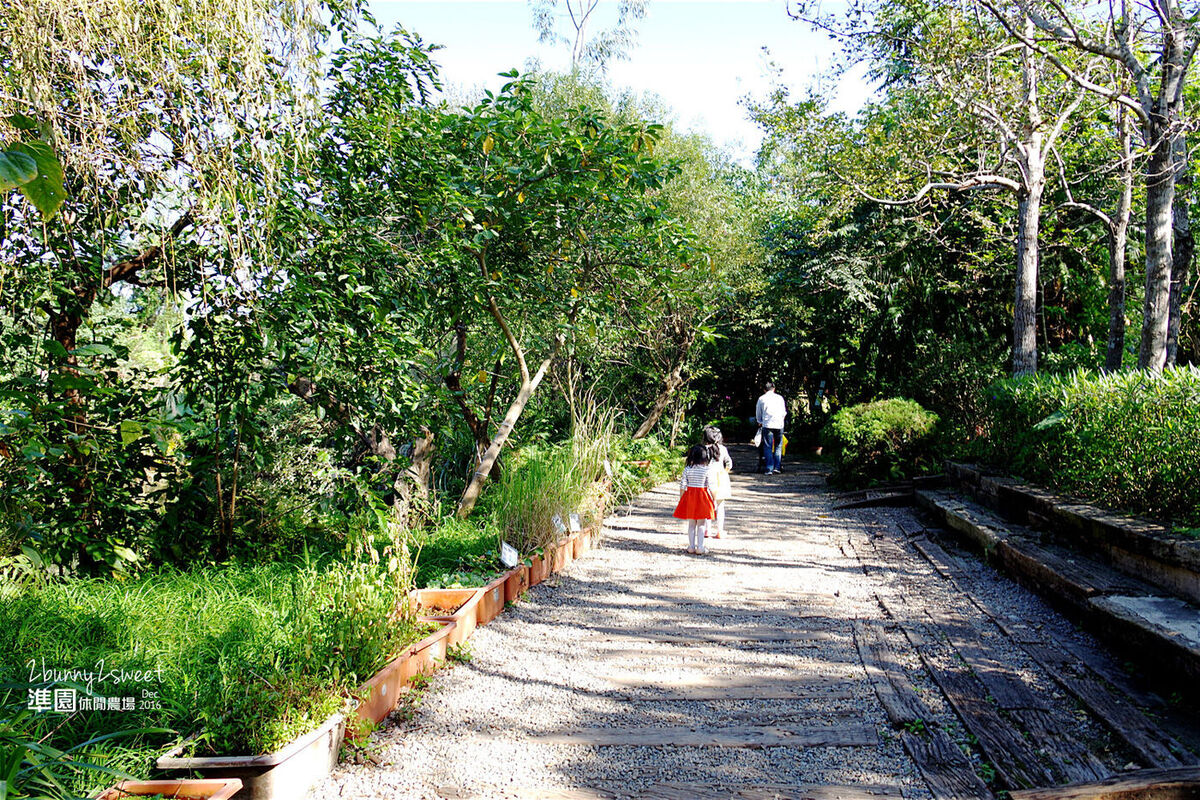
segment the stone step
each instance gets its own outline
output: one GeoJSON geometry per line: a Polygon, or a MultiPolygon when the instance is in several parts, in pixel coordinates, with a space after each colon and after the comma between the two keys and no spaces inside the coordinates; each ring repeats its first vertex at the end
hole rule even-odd
{"type": "Polygon", "coordinates": [[[1200,607],[1165,593],[1158,586],[1136,578],[1091,555],[1069,549],[1026,526],[1010,522],[972,500],[949,490],[918,490],[916,502],[973,548],[983,552],[991,562],[1106,639],[1147,671],[1194,695],[1200,676],[1200,607]]]}
{"type": "Polygon", "coordinates": [[[1176,532],[1167,526],[1151,521],[1132,517],[1064,497],[1005,475],[992,474],[974,465],[950,462],[947,466],[947,478],[951,485],[1002,516],[1005,520],[1053,534],[1070,547],[1097,557],[1121,570],[1153,583],[1166,592],[1200,604],[1200,540],[1176,532]]]}

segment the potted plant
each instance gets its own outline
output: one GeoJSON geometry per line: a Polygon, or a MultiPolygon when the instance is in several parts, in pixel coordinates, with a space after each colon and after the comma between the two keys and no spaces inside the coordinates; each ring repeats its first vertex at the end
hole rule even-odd
{"type": "Polygon", "coordinates": [[[209,756],[182,756],[188,741],[156,760],[156,767],[163,772],[197,774],[211,778],[239,778],[243,787],[232,796],[238,800],[291,800],[305,796],[311,786],[330,773],[336,764],[345,733],[346,721],[343,714],[337,713],[329,717],[315,730],[301,736],[273,752],[261,755],[209,756]]]}
{"type": "Polygon", "coordinates": [[[483,590],[479,588],[453,588],[451,589],[420,589],[410,593],[410,604],[422,619],[436,621],[454,621],[456,625],[447,644],[451,646],[457,645],[469,638],[478,623],[478,607],[483,595],[483,590]]]}
{"type": "MultiPolygon", "coordinates": [[[[183,756],[191,741],[185,742],[156,761],[156,767],[163,772],[197,774],[209,778],[238,778],[243,786],[234,796],[238,800],[291,800],[305,796],[312,785],[332,771],[347,731],[347,719],[343,713],[334,713],[314,730],[300,736],[271,753],[248,755],[183,756]]],[[[446,657],[447,643],[457,624],[450,620],[426,620],[439,627],[423,639],[407,647],[356,691],[358,703],[352,715],[358,729],[357,720],[379,723],[390,712],[414,675],[431,672],[446,657]]]]}

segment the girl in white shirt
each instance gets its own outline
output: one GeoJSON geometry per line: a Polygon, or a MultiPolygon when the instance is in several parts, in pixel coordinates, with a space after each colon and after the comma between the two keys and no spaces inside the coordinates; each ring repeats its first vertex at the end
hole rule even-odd
{"type": "Polygon", "coordinates": [[[708,449],[702,445],[694,445],[687,453],[686,464],[680,483],[680,499],[673,516],[688,521],[689,545],[686,552],[694,554],[703,554],[707,552],[703,542],[708,526],[708,521],[715,517],[715,507],[710,493],[709,470],[710,457],[708,449]]]}

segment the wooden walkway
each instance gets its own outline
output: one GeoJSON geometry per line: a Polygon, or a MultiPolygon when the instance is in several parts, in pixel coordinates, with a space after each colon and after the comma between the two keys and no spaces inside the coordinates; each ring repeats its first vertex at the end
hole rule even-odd
{"type": "Polygon", "coordinates": [[[556,586],[538,586],[519,607],[475,634],[472,661],[439,674],[417,713],[379,732],[369,764],[342,768],[311,797],[776,798],[994,798],[1001,792],[1100,779],[1122,770],[1200,764],[1200,725],[1183,710],[1132,679],[1117,662],[1036,599],[929,532],[911,508],[838,510],[818,468],[794,464],[781,476],[750,475],[755,454],[748,448],[733,448],[737,467],[728,521],[731,537],[714,543],[708,556],[688,556],[679,522],[670,518],[677,492],[670,486],[651,491],[610,521],[605,547],[574,565],[556,586]]]}

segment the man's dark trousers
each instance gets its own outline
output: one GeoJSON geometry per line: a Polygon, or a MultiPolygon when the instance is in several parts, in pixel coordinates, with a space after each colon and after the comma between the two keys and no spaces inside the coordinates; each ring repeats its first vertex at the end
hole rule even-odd
{"type": "Polygon", "coordinates": [[[766,473],[779,472],[781,465],[781,453],[783,432],[781,428],[767,428],[763,427],[761,445],[765,463],[765,469],[766,473]]]}

